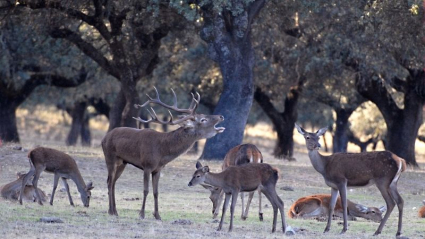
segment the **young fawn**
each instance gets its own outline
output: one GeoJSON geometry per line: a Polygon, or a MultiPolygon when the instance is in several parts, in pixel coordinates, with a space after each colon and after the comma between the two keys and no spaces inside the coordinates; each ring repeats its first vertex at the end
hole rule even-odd
{"type": "MultiPolygon", "coordinates": [[[[288,212],[288,216],[291,218],[307,218],[322,217],[326,217],[330,208],[331,194],[318,194],[316,195],[312,195],[300,198],[291,206],[288,212]]],[[[386,209],[384,206],[379,209],[375,207],[367,207],[353,202],[347,199],[348,217],[349,220],[354,220],[358,217],[360,217],[377,222],[380,222],[382,219],[382,214],[386,209]]],[[[334,215],[343,218],[343,210],[341,200],[341,198],[338,198],[334,211],[334,215]]]]}
{"type": "MultiPolygon", "coordinates": [[[[222,167],[222,171],[223,171],[230,166],[237,166],[249,163],[263,163],[263,157],[260,150],[256,146],[252,144],[243,144],[234,147],[227,153],[223,161],[222,167]]],[[[220,207],[223,197],[224,193],[221,188],[208,185],[201,185],[205,188],[210,190],[210,197],[209,197],[213,204],[213,208],[212,212],[213,214],[213,218],[216,218],[218,215],[220,207]]],[[[244,209],[244,194],[245,193],[241,192],[242,207],[241,220],[247,220],[249,208],[255,191],[249,193],[249,195],[246,207],[244,209]]],[[[258,190],[259,198],[259,220],[263,222],[263,216],[261,204],[261,192],[262,191],[258,190]]],[[[248,177],[251,175],[245,175],[248,177]]]]}
{"type": "Polygon", "coordinates": [[[421,207],[418,212],[418,216],[421,218],[425,218],[425,200],[423,201],[422,201],[424,205],[424,206],[421,207]]]}
{"type": "Polygon", "coordinates": [[[230,199],[232,197],[232,202],[230,211],[231,215],[230,220],[229,232],[232,231],[233,225],[234,210],[239,192],[250,192],[259,189],[269,200],[273,208],[273,223],[272,232],[275,232],[276,228],[277,216],[278,210],[280,211],[282,223],[282,229],[285,233],[286,227],[284,213],[284,204],[277,194],[275,189],[278,178],[278,170],[267,164],[246,164],[239,166],[231,166],[219,173],[211,173],[208,166],[202,166],[201,163],[197,162],[196,167],[197,169],[188,185],[189,186],[194,186],[200,184],[208,184],[217,187],[222,188],[225,194],[225,200],[223,205],[222,214],[218,230],[221,230],[225,215],[230,199]],[[250,175],[250,177],[246,177],[246,175],[250,175]]]}
{"type": "Polygon", "coordinates": [[[332,216],[339,192],[341,198],[343,211],[343,228],[341,233],[345,233],[348,229],[347,214],[347,187],[361,187],[375,184],[380,192],[386,203],[387,211],[374,235],[379,235],[396,204],[399,211],[398,227],[396,236],[400,236],[402,228],[402,219],[404,202],[397,189],[397,183],[402,173],[406,168],[406,164],[405,160],[388,151],[355,153],[338,153],[328,156],[323,156],[318,152],[320,148],[319,138],[326,132],[327,128],[320,129],[315,133],[311,133],[307,132],[295,123],[298,132],[304,136],[310,160],[313,166],[323,177],[326,183],[331,189],[331,198],[327,224],[324,232],[328,232],[331,226],[332,216]]]}
{"type": "MultiPolygon", "coordinates": [[[[19,199],[19,195],[22,190],[22,181],[26,173],[17,172],[17,180],[11,182],[1,187],[0,193],[3,198],[10,200],[17,200],[19,199]]],[[[37,199],[35,189],[32,184],[26,184],[23,190],[23,199],[27,201],[31,201],[35,202],[37,199]]],[[[41,200],[44,201],[46,200],[46,195],[41,189],[37,189],[39,193],[41,196],[41,200]]]]}
{"type": "MultiPolygon", "coordinates": [[[[53,205],[54,194],[57,187],[59,178],[61,178],[67,192],[70,204],[74,206],[67,181],[67,179],[72,179],[75,183],[80,193],[81,199],[85,207],[89,207],[90,198],[93,187],[91,182],[86,185],[81,175],[75,160],[68,155],[55,149],[40,147],[38,147],[29,152],[28,156],[31,168],[29,172],[24,177],[22,181],[22,188],[26,185],[29,179],[34,176],[32,184],[36,190],[36,194],[39,204],[42,205],[41,196],[37,189],[38,182],[40,175],[43,171],[54,173],[54,182],[53,189],[50,201],[50,205],[53,205]]],[[[19,199],[20,204],[22,204],[23,193],[21,191],[19,199]]]]}

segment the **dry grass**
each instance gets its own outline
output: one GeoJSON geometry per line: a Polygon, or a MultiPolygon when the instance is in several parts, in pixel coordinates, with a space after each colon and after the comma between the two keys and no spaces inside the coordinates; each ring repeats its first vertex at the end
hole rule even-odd
{"type": "MultiPolygon", "coordinates": [[[[269,202],[265,199],[263,209],[265,218],[264,222],[259,222],[257,217],[258,199],[255,195],[248,220],[243,222],[240,218],[240,204],[236,208],[233,233],[228,233],[229,212],[222,232],[217,232],[218,221],[211,220],[211,204],[208,198],[209,192],[201,187],[188,187],[187,185],[195,169],[196,155],[185,155],[168,164],[162,172],[160,183],[160,214],[163,221],[156,221],[151,214],[153,210],[153,198],[151,189],[147,201],[147,210],[146,219],[142,220],[138,218],[143,190],[143,172],[129,165],[117,183],[116,190],[118,217],[108,216],[108,201],[106,180],[107,174],[102,152],[99,146],[88,148],[63,146],[63,140],[41,138],[31,132],[24,132],[22,147],[29,150],[36,145],[52,147],[66,152],[75,158],[86,181],[93,181],[95,188],[92,192],[92,200],[89,208],[83,207],[74,183],[69,183],[76,207],[70,206],[65,192],[57,192],[53,206],[27,202],[22,206],[17,203],[0,199],[0,233],[3,238],[158,238],[197,238],[201,237],[232,238],[282,238],[282,231],[271,234],[272,210],[269,202]],[[60,224],[50,224],[38,222],[42,216],[52,216],[61,218],[64,222],[60,224]],[[192,224],[186,224],[184,220],[188,220],[192,224]]],[[[246,136],[246,141],[257,144],[265,156],[265,161],[279,168],[281,172],[277,187],[277,192],[284,202],[286,210],[298,198],[306,195],[331,192],[324,183],[323,178],[312,168],[302,143],[296,146],[296,162],[289,162],[275,159],[271,156],[273,141],[270,137],[257,137],[246,136]],[[285,191],[280,188],[286,186],[294,187],[295,191],[285,191]]],[[[399,182],[399,189],[405,201],[405,208],[403,234],[410,238],[423,238],[425,220],[417,218],[417,211],[425,197],[424,185],[425,171],[420,169],[409,169],[402,176],[399,182]]],[[[341,221],[334,221],[330,232],[326,234],[322,233],[326,223],[313,220],[293,220],[287,218],[287,224],[294,228],[305,229],[293,238],[371,238],[379,224],[360,219],[349,223],[349,229],[345,235],[338,235],[343,226],[337,224],[341,221]]],[[[0,185],[14,180],[16,171],[27,171],[29,167],[26,152],[11,149],[15,145],[7,145],[0,148],[0,185]]],[[[370,187],[349,190],[349,199],[370,206],[381,206],[385,203],[374,185],[370,187]]],[[[395,209],[380,236],[373,238],[394,238],[397,228],[398,211],[395,209]]],[[[54,176],[43,172],[38,185],[50,196],[54,176]]],[[[219,171],[221,162],[204,162],[214,171],[219,171]]],[[[57,135],[64,134],[67,130],[66,126],[60,126],[57,135]]],[[[102,129],[97,130],[95,143],[102,135],[102,129]]],[[[47,132],[54,132],[54,126],[47,132]]],[[[423,162],[423,156],[417,160],[423,162]]]]}

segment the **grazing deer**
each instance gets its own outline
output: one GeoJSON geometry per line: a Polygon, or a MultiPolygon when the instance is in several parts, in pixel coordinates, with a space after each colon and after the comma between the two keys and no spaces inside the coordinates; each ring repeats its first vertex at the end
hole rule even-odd
{"type": "MultiPolygon", "coordinates": [[[[50,205],[53,205],[53,201],[59,178],[61,178],[67,192],[70,204],[74,207],[74,204],[69,190],[69,186],[66,179],[71,179],[75,182],[81,197],[81,199],[85,207],[89,207],[90,198],[93,187],[91,182],[86,185],[81,175],[75,160],[67,154],[54,149],[42,147],[38,147],[30,151],[28,155],[31,167],[29,172],[24,177],[22,181],[22,188],[26,185],[29,179],[34,176],[32,183],[34,187],[39,204],[43,205],[40,194],[37,187],[40,174],[44,171],[54,174],[54,180],[53,189],[50,201],[50,205]]],[[[23,192],[21,191],[19,198],[19,201],[22,206],[23,192]]]]}
{"type": "Polygon", "coordinates": [[[225,194],[225,200],[223,205],[222,214],[218,230],[221,230],[228,204],[232,197],[232,202],[230,210],[231,215],[230,220],[229,232],[232,231],[234,210],[239,192],[250,192],[259,189],[269,200],[273,208],[273,223],[272,232],[275,232],[276,228],[277,216],[278,210],[280,211],[282,223],[282,229],[285,234],[286,226],[284,212],[284,204],[277,194],[275,189],[278,178],[278,170],[265,163],[255,164],[251,164],[251,163],[238,166],[231,166],[219,173],[210,173],[208,166],[202,166],[201,163],[197,162],[196,167],[197,169],[188,185],[189,186],[194,186],[198,184],[206,184],[221,188],[225,194]],[[251,175],[248,177],[245,175],[251,175]]]}
{"type": "MultiPolygon", "coordinates": [[[[255,145],[251,144],[244,144],[236,146],[230,150],[225,156],[222,166],[222,171],[223,171],[230,166],[237,166],[242,165],[248,163],[263,163],[263,157],[259,149],[255,145]]],[[[210,190],[210,198],[213,204],[213,209],[212,211],[214,220],[218,215],[223,196],[224,193],[222,189],[220,188],[208,185],[201,185],[205,188],[210,190]]],[[[242,220],[246,220],[248,216],[249,207],[253,197],[254,191],[249,193],[248,203],[247,201],[246,209],[244,211],[244,194],[245,193],[241,192],[242,207],[242,212],[241,216],[242,220]]],[[[262,191],[258,190],[259,198],[259,217],[260,221],[263,221],[263,215],[261,205],[261,192],[262,191]]],[[[248,177],[251,175],[245,175],[248,177]]]]}
{"type": "Polygon", "coordinates": [[[185,114],[180,116],[178,120],[174,120],[169,110],[170,117],[169,121],[160,121],[153,108],[149,112],[152,118],[149,120],[135,119],[143,123],[152,122],[173,125],[180,125],[181,127],[173,131],[164,133],[155,131],[151,129],[139,129],[122,127],[116,128],[107,133],[102,142],[102,146],[108,171],[108,177],[109,215],[118,215],[115,202],[115,184],[128,163],[144,171],[144,194],[142,207],[139,214],[142,219],[145,217],[145,205],[147,196],[149,192],[149,185],[150,175],[152,175],[152,181],[154,200],[154,216],[157,220],[161,220],[158,210],[158,184],[161,170],[170,162],[189,150],[195,142],[201,139],[214,137],[217,133],[221,133],[226,129],[223,127],[216,127],[216,125],[224,120],[224,117],[220,115],[204,115],[195,113],[199,103],[200,97],[197,92],[197,99],[192,93],[192,103],[188,109],[181,109],[177,107],[177,98],[173,90],[174,100],[174,105],[167,105],[160,100],[158,92],[155,87],[156,96],[155,100],[148,95],[149,100],[142,105],[137,106],[144,107],[150,103],[160,105],[168,109],[185,114]]]}
{"type": "MultiPolygon", "coordinates": [[[[22,187],[22,181],[26,173],[24,173],[18,172],[17,175],[18,179],[5,185],[1,187],[0,193],[3,198],[10,200],[18,200],[22,187]]],[[[37,199],[35,191],[35,189],[32,184],[26,184],[23,191],[23,199],[27,201],[31,201],[35,202],[37,199]]],[[[44,201],[46,200],[46,194],[41,189],[37,189],[41,197],[41,200],[44,201]]]]}
{"type": "MultiPolygon", "coordinates": [[[[331,198],[331,195],[327,194],[318,194],[316,195],[312,195],[300,198],[291,206],[288,212],[288,216],[291,218],[302,218],[323,217],[327,217],[329,210],[329,206],[331,198]]],[[[360,217],[377,222],[380,222],[382,219],[382,213],[386,210],[385,206],[380,208],[372,207],[367,207],[353,202],[347,199],[348,220],[354,220],[358,217],[360,217]]],[[[343,217],[343,210],[341,202],[341,198],[339,197],[335,206],[334,213],[333,215],[340,217],[343,217]]]]}
{"type": "Polygon", "coordinates": [[[421,218],[425,218],[425,204],[425,200],[421,202],[424,204],[424,206],[423,206],[419,209],[418,216],[421,218]]]}
{"type": "Polygon", "coordinates": [[[401,236],[403,208],[404,202],[397,189],[397,183],[401,174],[406,168],[406,164],[405,160],[388,151],[376,152],[350,153],[338,153],[328,156],[321,155],[318,151],[320,147],[319,138],[326,132],[327,128],[320,129],[315,133],[311,133],[307,132],[295,123],[298,132],[304,136],[310,160],[313,166],[324,178],[325,182],[331,189],[331,198],[327,224],[324,232],[328,232],[330,228],[333,214],[339,191],[342,203],[344,224],[341,233],[346,232],[348,226],[347,219],[347,187],[360,187],[375,184],[381,193],[386,203],[387,211],[374,235],[380,234],[396,203],[399,210],[398,230],[395,236],[401,236]]]}

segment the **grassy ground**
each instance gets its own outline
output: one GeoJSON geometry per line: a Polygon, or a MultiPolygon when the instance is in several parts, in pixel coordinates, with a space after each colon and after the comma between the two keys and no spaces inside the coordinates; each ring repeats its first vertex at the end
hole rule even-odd
{"type": "MultiPolygon", "coordinates": [[[[145,220],[138,219],[143,189],[142,172],[130,164],[116,184],[116,194],[118,217],[108,216],[107,173],[102,151],[98,144],[90,148],[72,147],[64,147],[58,137],[47,139],[23,133],[22,145],[24,149],[30,149],[37,145],[49,146],[63,151],[74,157],[86,182],[92,181],[95,187],[92,193],[92,198],[89,209],[83,207],[74,183],[70,182],[71,191],[76,207],[70,206],[65,192],[57,191],[53,207],[47,204],[40,206],[36,203],[26,202],[22,206],[17,203],[0,199],[0,234],[2,238],[151,238],[197,238],[201,237],[230,238],[279,238],[283,236],[280,230],[271,234],[272,218],[271,204],[263,197],[264,222],[260,222],[257,217],[258,209],[258,196],[254,197],[248,220],[243,222],[240,218],[240,198],[236,208],[233,233],[227,233],[230,212],[227,212],[223,231],[217,232],[218,221],[212,219],[211,210],[212,206],[208,198],[209,192],[201,187],[188,187],[187,185],[195,169],[196,155],[185,155],[168,164],[162,172],[160,182],[160,214],[163,221],[156,221],[151,214],[153,210],[153,198],[151,189],[147,201],[145,220]],[[60,217],[65,222],[51,224],[39,222],[40,217],[60,217]]],[[[285,211],[299,197],[320,193],[329,193],[330,189],[324,184],[322,176],[313,169],[306,153],[304,144],[297,144],[295,157],[297,161],[291,162],[274,159],[271,155],[273,142],[270,138],[252,137],[246,136],[247,141],[258,145],[265,157],[265,162],[278,167],[281,172],[276,191],[285,203],[285,211]],[[284,186],[294,187],[294,191],[283,191],[284,186]]],[[[408,169],[401,177],[398,188],[405,201],[405,207],[403,221],[403,235],[410,238],[423,238],[425,233],[425,220],[417,218],[417,211],[425,197],[425,171],[421,169],[408,169]]],[[[293,220],[286,217],[288,225],[294,228],[303,229],[293,238],[371,238],[379,224],[361,219],[349,222],[349,229],[345,235],[338,235],[342,227],[339,220],[333,221],[331,232],[322,234],[326,223],[313,220],[293,220]]],[[[0,186],[16,179],[16,171],[27,171],[29,167],[26,151],[12,149],[14,145],[4,145],[0,150],[0,186]]],[[[384,201],[374,185],[370,187],[351,189],[348,196],[351,200],[365,205],[378,207],[384,205],[384,201]]],[[[397,228],[398,212],[395,208],[381,235],[373,238],[394,238],[397,228]]],[[[38,184],[50,197],[53,180],[53,174],[43,173],[38,184]]],[[[216,172],[220,171],[220,162],[202,162],[216,172]]],[[[423,157],[419,156],[418,160],[423,168],[423,157]]],[[[94,135],[102,135],[98,132],[94,135]]],[[[278,218],[278,229],[280,223],[278,218]]]]}

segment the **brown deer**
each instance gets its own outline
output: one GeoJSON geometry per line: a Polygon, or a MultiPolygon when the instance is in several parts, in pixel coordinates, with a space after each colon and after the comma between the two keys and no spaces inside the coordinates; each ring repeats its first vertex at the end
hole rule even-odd
{"type": "MultiPolygon", "coordinates": [[[[70,204],[74,207],[74,204],[69,190],[69,186],[66,179],[71,179],[75,182],[81,197],[81,199],[85,207],[89,207],[90,198],[93,187],[91,182],[86,185],[81,175],[75,160],[67,154],[54,149],[42,147],[38,147],[30,151],[28,155],[31,167],[29,172],[24,177],[22,181],[22,188],[26,185],[29,179],[34,176],[32,183],[34,187],[39,204],[43,205],[40,194],[37,187],[39,178],[43,171],[54,174],[54,180],[53,189],[50,201],[50,205],[53,205],[53,201],[59,178],[61,178],[67,192],[70,204]]],[[[21,191],[19,198],[20,205],[22,202],[23,192],[21,191]]]]}
{"type": "Polygon", "coordinates": [[[143,107],[151,103],[160,105],[166,108],[183,114],[175,122],[170,111],[169,112],[170,116],[169,121],[160,121],[153,108],[149,112],[152,118],[149,120],[142,120],[139,116],[136,120],[144,123],[149,122],[153,122],[172,125],[180,125],[181,127],[173,131],[164,133],[155,131],[151,129],[139,129],[122,127],[116,128],[107,133],[102,142],[102,146],[108,171],[108,177],[109,215],[118,215],[115,202],[115,184],[128,163],[144,171],[144,194],[142,207],[139,215],[142,220],[145,216],[145,205],[147,196],[149,192],[149,185],[150,175],[152,175],[152,181],[154,200],[154,216],[157,220],[161,220],[158,210],[158,184],[161,170],[165,167],[165,165],[178,157],[188,151],[197,140],[214,137],[217,133],[221,133],[226,129],[223,127],[216,127],[216,125],[224,120],[224,117],[220,115],[211,115],[195,114],[200,98],[199,93],[196,98],[192,93],[192,102],[188,109],[179,109],[177,106],[177,98],[173,90],[174,100],[174,105],[167,105],[160,100],[158,92],[155,87],[156,96],[155,100],[148,95],[149,100],[142,105],[137,105],[143,107]]]}
{"type": "Polygon", "coordinates": [[[272,232],[275,232],[276,228],[277,216],[278,210],[280,211],[282,223],[282,229],[285,234],[286,226],[284,212],[284,204],[277,194],[275,189],[278,178],[278,170],[269,165],[264,163],[256,164],[251,163],[238,166],[231,166],[219,173],[210,173],[208,165],[203,167],[201,163],[197,162],[196,167],[197,169],[188,185],[189,186],[194,186],[200,184],[206,184],[221,188],[225,194],[225,199],[222,210],[222,214],[218,230],[221,230],[228,204],[232,197],[232,201],[230,211],[231,215],[230,220],[229,232],[232,231],[233,225],[234,210],[239,192],[251,192],[260,189],[263,194],[268,198],[273,208],[273,221],[272,232]],[[248,177],[245,175],[251,175],[248,177]]]}
{"type": "MultiPolygon", "coordinates": [[[[326,217],[328,214],[331,195],[327,194],[318,194],[316,195],[312,195],[300,198],[295,202],[293,203],[288,212],[288,216],[291,218],[303,218],[326,217]]],[[[356,217],[360,217],[377,222],[380,222],[382,219],[382,213],[386,210],[385,206],[380,208],[372,207],[367,207],[353,202],[347,199],[347,204],[348,216],[347,214],[349,220],[356,220],[356,217]]],[[[335,206],[334,212],[333,216],[343,217],[343,210],[341,200],[341,198],[339,197],[335,206]]]]}
{"type": "MultiPolygon", "coordinates": [[[[223,171],[230,166],[237,166],[242,165],[248,163],[263,163],[263,157],[259,149],[255,145],[251,144],[243,144],[234,147],[226,154],[222,165],[222,171],[223,171]]],[[[224,192],[221,188],[216,187],[208,185],[201,185],[205,188],[210,190],[210,198],[213,204],[213,209],[212,211],[214,220],[218,215],[224,192]]],[[[242,207],[242,212],[241,216],[242,220],[246,220],[248,216],[249,207],[253,197],[254,191],[249,193],[248,202],[244,211],[244,194],[245,193],[241,192],[242,207]]],[[[258,190],[259,198],[259,217],[260,221],[263,221],[263,215],[261,205],[261,192],[262,191],[258,190]]],[[[250,176],[246,175],[248,177],[250,176]]]]}
{"type": "Polygon", "coordinates": [[[406,164],[405,160],[388,151],[355,153],[338,153],[328,156],[321,155],[318,151],[320,147],[319,138],[326,132],[327,128],[320,129],[315,133],[311,133],[307,132],[295,123],[298,132],[304,136],[310,160],[313,166],[324,178],[325,182],[331,189],[331,198],[327,224],[324,232],[328,232],[330,229],[332,217],[339,192],[341,197],[343,212],[343,219],[344,223],[341,233],[346,232],[348,226],[347,217],[347,187],[360,187],[375,184],[381,193],[386,203],[387,211],[374,235],[380,234],[396,203],[399,210],[398,230],[395,236],[401,236],[403,208],[404,202],[397,189],[397,183],[401,174],[406,168],[406,164]]]}
{"type": "Polygon", "coordinates": [[[424,204],[424,206],[421,207],[418,212],[418,216],[421,218],[425,218],[425,204],[425,200],[421,202],[424,204]]]}
{"type": "MultiPolygon", "coordinates": [[[[22,187],[22,181],[26,173],[18,172],[17,175],[18,179],[5,185],[1,187],[0,193],[3,198],[10,200],[18,200],[22,187]]],[[[32,184],[26,184],[23,191],[23,199],[27,201],[31,201],[35,202],[37,199],[35,191],[35,189],[32,184]]],[[[40,195],[43,202],[46,200],[46,194],[40,189],[36,189],[38,190],[40,195]]]]}

